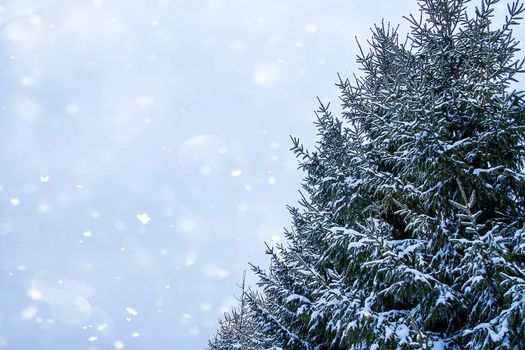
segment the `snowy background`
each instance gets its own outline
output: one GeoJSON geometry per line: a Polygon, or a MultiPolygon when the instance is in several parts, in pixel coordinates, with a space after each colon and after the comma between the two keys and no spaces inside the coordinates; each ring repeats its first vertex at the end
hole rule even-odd
{"type": "Polygon", "coordinates": [[[153,1],[103,0],[13,0],[0,3],[0,349],[202,349],[216,328],[219,315],[230,308],[248,261],[265,267],[264,242],[279,242],[283,226],[290,225],[286,205],[297,203],[300,175],[290,150],[289,134],[299,137],[309,146],[315,140],[314,111],[317,107],[316,96],[337,104],[336,72],[347,76],[356,71],[354,35],[367,40],[370,25],[383,19],[402,24],[401,17],[417,9],[414,0],[313,0],[303,1],[255,0],[157,0],[153,1]]]}

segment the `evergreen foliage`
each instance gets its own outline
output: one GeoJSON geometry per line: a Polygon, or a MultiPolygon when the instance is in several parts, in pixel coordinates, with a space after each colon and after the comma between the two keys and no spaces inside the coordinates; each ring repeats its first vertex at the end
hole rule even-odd
{"type": "MultiPolygon", "coordinates": [[[[374,27],[369,51],[361,50],[358,59],[363,73],[353,81],[340,79],[343,112],[340,117],[333,116],[328,105],[320,104],[317,124],[319,140],[315,151],[307,151],[296,138],[293,149],[305,174],[301,209],[289,208],[293,221],[292,229],[286,232],[287,244],[267,249],[271,264],[268,270],[253,267],[259,278],[259,291],[250,293],[241,303],[241,311],[249,304],[250,327],[258,330],[236,333],[235,313],[222,321],[219,334],[251,334],[266,339],[265,345],[242,343],[242,349],[266,349],[273,348],[314,350],[335,349],[525,349],[525,93],[511,89],[523,67],[523,61],[515,58],[518,48],[511,31],[519,25],[525,6],[518,0],[508,6],[508,14],[502,26],[496,28],[492,23],[496,0],[485,0],[470,14],[466,0],[421,0],[421,17],[407,16],[411,29],[406,41],[400,41],[397,30],[383,24],[374,27]]],[[[212,349],[231,349],[219,346],[212,349]]]]}
{"type": "Polygon", "coordinates": [[[219,329],[213,338],[208,343],[207,350],[258,350],[262,349],[275,350],[279,350],[270,346],[271,342],[265,334],[260,329],[251,316],[248,300],[248,289],[245,283],[245,276],[244,274],[242,284],[240,287],[241,291],[241,296],[237,299],[238,303],[238,307],[234,307],[231,311],[225,314],[223,319],[219,321],[219,329]]]}

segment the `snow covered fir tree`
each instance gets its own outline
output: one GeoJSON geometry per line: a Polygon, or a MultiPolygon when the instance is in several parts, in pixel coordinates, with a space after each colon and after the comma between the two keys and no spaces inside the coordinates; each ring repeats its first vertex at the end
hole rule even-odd
{"type": "Polygon", "coordinates": [[[226,350],[243,349],[247,350],[266,349],[271,344],[268,339],[251,316],[251,311],[248,302],[248,289],[245,284],[245,277],[244,275],[241,287],[241,296],[236,300],[240,303],[237,308],[233,308],[230,313],[224,315],[224,319],[219,321],[219,330],[213,339],[209,341],[208,350],[226,350]]]}
{"type": "Polygon", "coordinates": [[[519,1],[507,5],[508,13],[502,25],[493,24],[496,0],[483,0],[475,5],[463,0],[424,0],[419,2],[422,15],[406,17],[411,27],[407,39],[400,38],[396,30],[385,24],[374,26],[368,49],[362,48],[357,60],[362,66],[361,76],[339,82],[342,112],[337,118],[323,102],[318,112],[318,143],[315,150],[307,151],[296,138],[293,149],[305,174],[300,208],[290,208],[292,228],[285,232],[287,243],[266,249],[271,261],[269,269],[253,268],[259,280],[251,292],[242,294],[240,305],[222,320],[217,334],[208,349],[525,349],[525,101],[523,91],[513,90],[519,74],[523,72],[523,61],[517,57],[518,43],[513,37],[513,30],[519,29],[524,7],[519,1]]]}

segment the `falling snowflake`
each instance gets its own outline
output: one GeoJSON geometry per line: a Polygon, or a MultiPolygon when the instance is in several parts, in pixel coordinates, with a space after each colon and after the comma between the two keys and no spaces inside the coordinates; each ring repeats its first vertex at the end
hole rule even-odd
{"type": "Polygon", "coordinates": [[[137,218],[140,222],[140,223],[144,225],[148,224],[151,220],[151,218],[148,213],[140,213],[142,214],[137,214],[137,218]]]}

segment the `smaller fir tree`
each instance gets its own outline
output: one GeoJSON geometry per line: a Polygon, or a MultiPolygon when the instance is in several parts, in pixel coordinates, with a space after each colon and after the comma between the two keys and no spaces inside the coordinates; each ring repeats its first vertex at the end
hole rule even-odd
{"type": "Polygon", "coordinates": [[[241,296],[237,298],[238,306],[233,308],[230,312],[225,313],[223,318],[219,322],[219,328],[212,340],[208,342],[207,350],[246,350],[279,349],[268,346],[270,340],[265,340],[267,337],[261,333],[258,326],[252,317],[252,313],[247,300],[249,290],[246,286],[244,272],[242,283],[239,287],[241,290],[241,296]]]}

